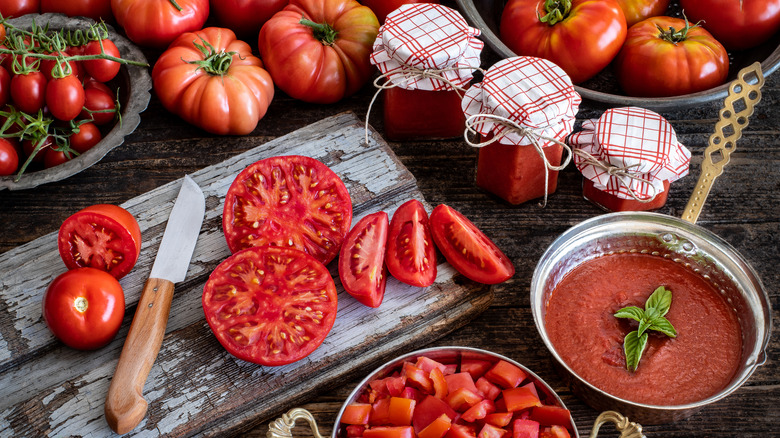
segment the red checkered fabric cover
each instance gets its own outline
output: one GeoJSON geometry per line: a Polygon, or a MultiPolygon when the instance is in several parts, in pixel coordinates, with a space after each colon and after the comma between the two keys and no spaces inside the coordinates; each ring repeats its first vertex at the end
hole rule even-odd
{"type": "Polygon", "coordinates": [[[481,33],[478,29],[470,27],[457,10],[438,4],[418,3],[403,5],[388,15],[374,43],[371,61],[393,84],[405,89],[436,90],[452,90],[453,86],[462,87],[472,80],[472,73],[480,66],[480,53],[485,44],[476,37],[481,33]],[[442,76],[445,81],[432,76],[442,76]],[[426,75],[426,71],[433,74],[426,75]]]}
{"type": "Polygon", "coordinates": [[[583,150],[603,164],[594,166],[587,156],[575,154],[575,164],[585,177],[593,182],[595,187],[624,199],[633,199],[629,189],[641,199],[648,199],[663,191],[663,181],[673,182],[688,174],[691,154],[689,150],[679,143],[674,129],[664,117],[647,109],[635,107],[621,107],[607,110],[600,118],[583,121],[582,130],[570,136],[568,142],[574,148],[583,150]],[[633,178],[622,175],[610,175],[602,165],[614,167],[630,174],[633,178]]]}
{"type": "MultiPolygon", "coordinates": [[[[554,63],[540,58],[523,56],[508,58],[497,62],[485,73],[483,81],[470,87],[467,91],[462,102],[462,108],[467,117],[483,114],[509,119],[522,127],[530,130],[540,138],[550,138],[562,140],[572,131],[581,100],[580,95],[576,92],[568,75],[554,63]]],[[[533,140],[517,130],[485,118],[472,126],[483,137],[490,135],[497,137],[504,135],[498,142],[505,144],[525,146],[533,144],[533,140]]],[[[553,144],[549,141],[542,141],[542,148],[553,144]]]]}

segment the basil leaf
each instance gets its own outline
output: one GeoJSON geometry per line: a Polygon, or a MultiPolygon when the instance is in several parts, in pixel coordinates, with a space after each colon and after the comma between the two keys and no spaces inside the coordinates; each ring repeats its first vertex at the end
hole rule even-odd
{"type": "Polygon", "coordinates": [[[658,331],[663,333],[668,336],[673,338],[677,336],[677,332],[673,326],[666,318],[662,317],[658,317],[658,318],[651,320],[648,329],[658,331]]]}
{"type": "Polygon", "coordinates": [[[614,314],[615,317],[622,318],[629,318],[641,322],[645,316],[645,312],[640,308],[636,306],[629,306],[619,310],[619,311],[614,314]]]}
{"type": "Polygon", "coordinates": [[[651,308],[656,309],[660,316],[664,316],[668,313],[671,303],[672,296],[671,291],[662,286],[660,286],[654,291],[648,299],[645,305],[645,310],[647,311],[651,308]]]}
{"type": "Polygon", "coordinates": [[[642,335],[649,329],[651,325],[651,321],[648,319],[642,319],[639,324],[638,331],[637,329],[638,335],[642,335]]]}
{"type": "Polygon", "coordinates": [[[648,339],[648,334],[646,333],[639,335],[637,331],[631,331],[624,339],[624,352],[626,359],[627,368],[631,371],[636,371],[642,354],[646,347],[648,339]]]}

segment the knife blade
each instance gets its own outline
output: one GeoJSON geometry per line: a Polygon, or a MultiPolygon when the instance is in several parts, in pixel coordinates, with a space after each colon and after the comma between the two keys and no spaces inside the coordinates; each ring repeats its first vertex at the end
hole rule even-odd
{"type": "Polygon", "coordinates": [[[185,175],[182,185],[169,217],[150,275],[145,284],[106,397],[105,416],[110,427],[119,434],[127,433],[138,425],[146,414],[147,403],[143,396],[143,387],[161,346],[168,320],[175,283],[184,281],[205,214],[205,199],[201,189],[190,176],[185,175]]]}

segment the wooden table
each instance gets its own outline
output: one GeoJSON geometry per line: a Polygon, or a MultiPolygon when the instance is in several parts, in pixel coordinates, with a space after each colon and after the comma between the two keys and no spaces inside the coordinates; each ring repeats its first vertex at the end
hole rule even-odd
{"type": "MultiPolygon", "coordinates": [[[[419,347],[441,345],[475,346],[506,355],[534,370],[557,390],[572,411],[581,436],[587,436],[598,413],[573,396],[552,368],[552,359],[533,324],[529,301],[530,278],[538,259],[550,243],[567,228],[603,212],[581,197],[581,175],[571,166],[561,173],[557,190],[543,209],[535,201],[514,207],[474,186],[476,152],[459,139],[448,141],[429,141],[390,143],[391,148],[417,180],[421,192],[430,205],[449,204],[467,216],[500,246],[516,265],[516,276],[493,288],[494,300],[490,308],[466,325],[435,341],[421,343],[419,347]]],[[[350,110],[363,119],[374,90],[368,85],[356,95],[332,105],[314,105],[296,101],[278,92],[267,114],[253,133],[242,137],[221,137],[207,134],[164,110],[154,95],[138,129],[96,165],[68,179],[28,190],[0,193],[0,254],[58,229],[62,221],[77,210],[95,203],[120,203],[188,174],[216,163],[326,117],[350,110]]],[[[698,223],[725,239],[747,258],[761,277],[771,298],[775,323],[780,305],[780,277],[776,268],[780,258],[780,126],[780,77],[776,74],[767,79],[762,99],[724,174],[717,181],[698,223]]],[[[780,382],[778,326],[776,323],[766,362],[740,390],[685,420],[670,424],[644,427],[648,437],[735,437],[762,437],[776,434],[780,418],[780,382]]],[[[680,217],[698,176],[703,150],[716,122],[720,102],[689,109],[664,113],[676,130],[681,141],[693,151],[691,174],[672,186],[668,202],[659,212],[680,217]]],[[[315,413],[325,434],[330,434],[332,423],[344,399],[370,369],[356,369],[352,378],[325,394],[310,394],[310,402],[302,406],[315,413]]],[[[265,437],[269,418],[256,418],[248,423],[250,429],[235,431],[238,436],[265,437]]],[[[605,108],[601,104],[585,101],[577,118],[597,118],[605,108]]],[[[370,123],[382,133],[381,109],[371,113],[370,123]]],[[[604,427],[601,436],[614,436],[613,428],[604,427]]]]}

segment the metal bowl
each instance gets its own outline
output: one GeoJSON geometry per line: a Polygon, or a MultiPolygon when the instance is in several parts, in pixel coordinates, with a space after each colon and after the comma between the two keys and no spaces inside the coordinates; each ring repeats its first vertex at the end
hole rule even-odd
{"type": "Polygon", "coordinates": [[[732,246],[704,228],[667,215],[644,212],[620,212],[595,217],[572,227],[553,242],[540,259],[534,273],[530,290],[531,303],[535,324],[545,344],[556,360],[556,368],[576,395],[597,410],[611,409],[618,411],[643,424],[658,424],[675,421],[690,416],[698,410],[729,395],[746,382],[758,366],[766,361],[771,328],[771,303],[757,274],[732,246]],[[602,255],[627,252],[637,252],[666,257],[688,266],[708,281],[722,293],[737,315],[741,326],[743,341],[741,365],[726,388],[706,399],[690,404],[671,406],[650,405],[629,401],[612,395],[596,387],[578,375],[563,360],[550,341],[545,328],[545,307],[551,292],[566,274],[581,263],[602,255]]]}
{"type": "MultiPolygon", "coordinates": [[[[100,142],[84,153],[67,162],[51,168],[25,173],[15,182],[16,175],[0,176],[0,189],[18,190],[32,188],[47,183],[61,180],[80,172],[98,162],[109,152],[123,143],[125,136],[133,132],[140,122],[140,113],[146,109],[151,97],[152,82],[147,67],[128,65],[122,65],[118,74],[109,84],[111,88],[119,90],[119,97],[121,121],[106,130],[101,127],[102,138],[100,142]]],[[[84,29],[95,21],[82,17],[68,17],[62,14],[30,14],[7,21],[17,27],[29,29],[34,21],[39,27],[49,23],[51,30],[66,29],[84,29]]],[[[116,44],[122,58],[147,64],[145,56],[138,47],[109,27],[109,38],[116,44]]]]}
{"type": "MultiPolygon", "coordinates": [[[[659,112],[689,108],[710,102],[723,100],[728,94],[728,84],[735,78],[738,71],[759,60],[764,76],[768,76],[780,66],[780,32],[768,41],[759,46],[749,50],[729,53],[730,63],[730,72],[726,83],[708,90],[679,96],[658,98],[633,97],[624,95],[618,86],[617,81],[609,66],[595,77],[575,87],[582,97],[611,106],[639,106],[659,112]]],[[[499,39],[499,23],[506,0],[455,0],[469,23],[482,31],[482,38],[495,53],[502,58],[518,56],[499,39]]],[[[673,1],[668,13],[672,15],[678,14],[680,9],[676,1],[673,1]]]]}

